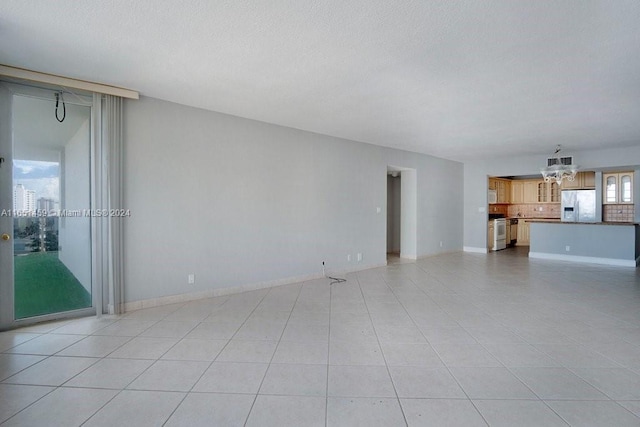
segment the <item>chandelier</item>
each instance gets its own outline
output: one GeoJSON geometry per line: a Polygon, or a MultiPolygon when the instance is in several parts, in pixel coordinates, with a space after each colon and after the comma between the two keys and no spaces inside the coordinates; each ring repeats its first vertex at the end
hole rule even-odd
{"type": "Polygon", "coordinates": [[[576,165],[572,164],[572,157],[560,157],[561,146],[559,144],[554,153],[554,157],[547,159],[547,167],[540,170],[545,182],[550,182],[554,180],[556,181],[558,185],[561,185],[562,180],[566,178],[569,181],[574,181],[577,172],[579,167],[576,165]]]}

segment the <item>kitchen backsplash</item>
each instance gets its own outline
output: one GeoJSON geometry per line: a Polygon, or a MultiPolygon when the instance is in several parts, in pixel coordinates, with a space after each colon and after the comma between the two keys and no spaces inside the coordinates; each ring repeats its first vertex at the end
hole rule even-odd
{"type": "Polygon", "coordinates": [[[634,222],[634,205],[622,204],[620,205],[603,205],[603,221],[608,222],[634,222]]]}
{"type": "Polygon", "coordinates": [[[508,206],[509,205],[501,204],[490,204],[489,207],[489,214],[501,214],[505,216],[509,215],[508,214],[507,210],[508,206]]]}
{"type": "MultiPolygon", "coordinates": [[[[510,205],[502,204],[495,204],[489,205],[489,214],[502,214],[508,217],[539,218],[561,218],[561,204],[514,204],[510,205]]],[[[634,222],[634,206],[627,204],[622,204],[618,205],[603,205],[603,209],[602,213],[604,222],[634,222]]]]}
{"type": "Polygon", "coordinates": [[[511,217],[540,218],[561,218],[561,207],[560,203],[550,203],[548,204],[516,204],[508,205],[507,216],[511,217]]]}

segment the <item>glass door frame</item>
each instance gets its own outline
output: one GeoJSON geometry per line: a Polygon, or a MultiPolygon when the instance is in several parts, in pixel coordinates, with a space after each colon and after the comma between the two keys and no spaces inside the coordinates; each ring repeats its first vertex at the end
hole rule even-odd
{"type": "MultiPolygon", "coordinates": [[[[14,296],[14,265],[13,234],[13,217],[0,216],[0,234],[7,234],[11,237],[9,241],[0,240],[0,331],[51,320],[98,315],[102,314],[103,291],[99,261],[102,256],[102,240],[99,226],[95,218],[90,218],[91,248],[92,252],[91,259],[91,307],[19,319],[15,319],[14,296]]],[[[44,84],[31,85],[31,83],[0,80],[0,155],[4,160],[0,165],[0,209],[13,209],[13,101],[16,96],[25,96],[55,101],[55,92],[61,89],[56,87],[48,87],[44,84]]],[[[90,200],[93,208],[99,189],[97,174],[99,170],[100,152],[97,146],[100,127],[101,97],[93,94],[80,94],[81,91],[74,91],[74,95],[65,97],[65,103],[91,107],[90,122],[90,159],[86,160],[90,162],[90,200]]]]}

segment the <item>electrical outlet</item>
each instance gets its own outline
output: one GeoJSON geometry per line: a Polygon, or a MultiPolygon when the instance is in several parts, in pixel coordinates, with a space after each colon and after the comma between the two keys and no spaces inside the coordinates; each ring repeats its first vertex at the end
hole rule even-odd
{"type": "Polygon", "coordinates": [[[358,253],[357,256],[357,261],[360,262],[362,261],[362,253],[358,253]]]}
{"type": "Polygon", "coordinates": [[[191,273],[189,274],[188,275],[188,284],[195,284],[195,274],[191,273]]]}
{"type": "Polygon", "coordinates": [[[441,247],[443,247],[443,243],[441,240],[439,243],[440,248],[441,247]]]}
{"type": "Polygon", "coordinates": [[[347,256],[347,261],[350,262],[351,262],[351,256],[349,253],[347,256]]]}
{"type": "Polygon", "coordinates": [[[570,247],[568,244],[566,247],[565,245],[565,249],[568,253],[570,251],[570,247]]]}

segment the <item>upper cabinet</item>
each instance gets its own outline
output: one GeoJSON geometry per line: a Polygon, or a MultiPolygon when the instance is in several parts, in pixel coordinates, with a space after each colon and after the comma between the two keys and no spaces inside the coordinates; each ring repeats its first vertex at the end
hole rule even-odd
{"type": "Polygon", "coordinates": [[[543,180],[514,180],[510,182],[511,190],[511,204],[519,204],[560,203],[560,188],[556,182],[545,183],[543,180]]]}
{"type": "Polygon", "coordinates": [[[591,171],[587,172],[580,172],[576,174],[574,181],[564,180],[562,182],[562,189],[591,189],[595,188],[595,172],[591,171]]]}
{"type": "Polygon", "coordinates": [[[581,172],[582,184],[582,188],[589,189],[595,189],[595,172],[591,171],[589,172],[581,172]]]}
{"type": "Polygon", "coordinates": [[[489,183],[488,188],[491,190],[495,190],[497,194],[497,203],[511,203],[511,183],[508,179],[493,178],[489,178],[489,183]]]}
{"type": "Polygon", "coordinates": [[[519,204],[524,203],[524,181],[511,181],[511,203],[515,204],[519,204]]]}
{"type": "Polygon", "coordinates": [[[538,181],[523,181],[523,203],[538,203],[538,181]]]}
{"type": "Polygon", "coordinates": [[[555,181],[547,182],[541,181],[537,181],[537,203],[560,203],[560,189],[558,185],[555,181]]]}
{"type": "Polygon", "coordinates": [[[618,173],[603,173],[603,204],[628,204],[633,203],[633,172],[620,172],[618,173]]]}
{"type": "Polygon", "coordinates": [[[498,180],[497,185],[497,195],[498,203],[510,203],[511,197],[511,182],[507,180],[498,180]]]}
{"type": "MultiPolygon", "coordinates": [[[[595,172],[580,172],[576,174],[574,181],[569,181],[563,180],[562,186],[553,181],[547,183],[540,179],[535,179],[511,180],[499,178],[489,178],[489,189],[496,191],[497,197],[497,203],[526,204],[555,203],[561,203],[561,190],[568,189],[591,189],[595,188],[595,172]]],[[[631,195],[631,189],[627,183],[627,194],[631,195]]],[[[629,182],[629,178],[625,178],[625,182],[629,182]]],[[[630,201],[622,203],[632,203],[630,201]]]]}

